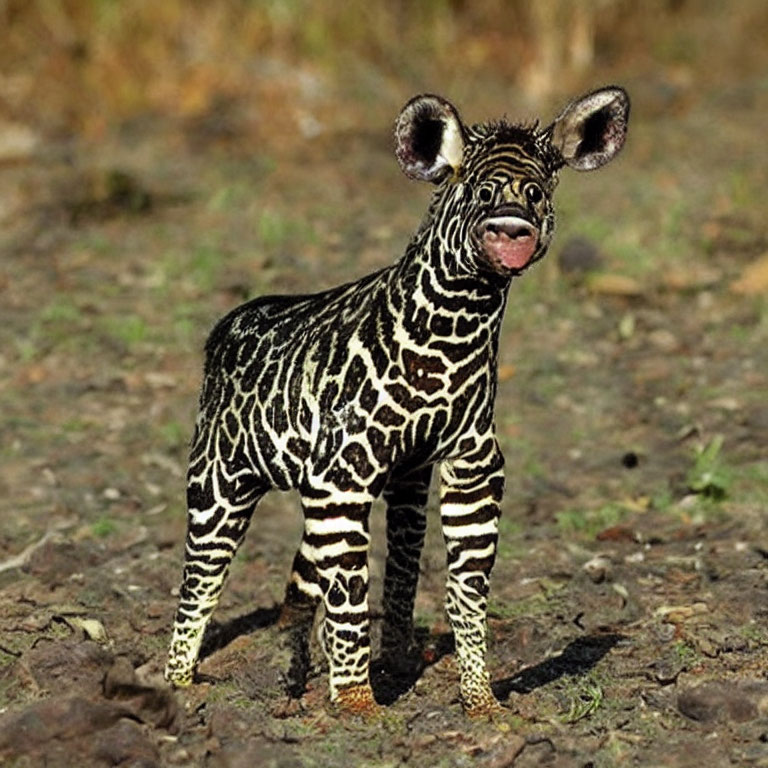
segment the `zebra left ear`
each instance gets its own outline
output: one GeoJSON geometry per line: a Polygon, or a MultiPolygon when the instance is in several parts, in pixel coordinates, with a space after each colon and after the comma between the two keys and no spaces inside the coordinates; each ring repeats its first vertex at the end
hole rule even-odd
{"type": "Polygon", "coordinates": [[[398,161],[404,173],[410,178],[439,183],[452,176],[456,176],[462,164],[464,141],[464,129],[456,109],[449,101],[433,95],[421,95],[410,100],[401,111],[395,126],[395,150],[398,161]]]}
{"type": "Polygon", "coordinates": [[[570,103],[547,130],[552,144],[559,150],[566,164],[574,169],[585,171],[595,169],[610,161],[617,154],[624,144],[629,119],[630,103],[628,95],[624,89],[617,86],[611,86],[590,93],[570,103]]]}

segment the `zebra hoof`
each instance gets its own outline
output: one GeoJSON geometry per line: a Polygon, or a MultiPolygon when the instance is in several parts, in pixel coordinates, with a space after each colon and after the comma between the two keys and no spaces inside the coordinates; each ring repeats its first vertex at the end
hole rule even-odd
{"type": "Polygon", "coordinates": [[[167,666],[165,667],[164,674],[165,680],[177,688],[185,688],[191,686],[193,682],[194,673],[194,669],[182,670],[167,666]]]}
{"type": "Polygon", "coordinates": [[[377,704],[373,696],[372,690],[369,684],[355,685],[340,689],[333,703],[339,714],[361,716],[367,720],[373,719],[383,714],[384,708],[377,704]]]}
{"type": "Polygon", "coordinates": [[[472,719],[492,718],[495,716],[506,714],[510,711],[491,695],[491,696],[480,701],[464,705],[464,709],[467,716],[472,719]]]}

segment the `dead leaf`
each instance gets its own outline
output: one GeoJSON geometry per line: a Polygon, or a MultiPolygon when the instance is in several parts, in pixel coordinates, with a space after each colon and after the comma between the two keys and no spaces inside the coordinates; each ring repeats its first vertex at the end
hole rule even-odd
{"type": "Polygon", "coordinates": [[[674,623],[680,622],[695,615],[700,615],[709,611],[707,604],[702,602],[697,602],[690,605],[663,605],[656,609],[655,615],[663,618],[674,623]]]}
{"type": "Polygon", "coordinates": [[[611,273],[596,273],[589,277],[587,283],[589,290],[594,293],[603,295],[626,296],[637,296],[642,295],[645,291],[644,286],[637,280],[629,276],[611,273]]]}
{"type": "Polygon", "coordinates": [[[82,630],[88,639],[101,643],[106,643],[109,639],[104,625],[99,621],[95,619],[85,618],[77,616],[66,616],[65,621],[71,626],[82,630]]]}
{"type": "Polygon", "coordinates": [[[755,261],[745,267],[742,271],[740,278],[732,283],[730,287],[731,291],[740,295],[756,295],[761,293],[768,292],[768,253],[765,253],[755,261]]]}
{"type": "Polygon", "coordinates": [[[670,290],[680,292],[702,290],[716,285],[722,280],[722,273],[717,269],[704,265],[691,265],[684,267],[668,267],[661,276],[661,285],[670,290]]]}
{"type": "Polygon", "coordinates": [[[498,371],[498,381],[506,381],[512,379],[516,373],[516,369],[514,365],[507,364],[499,366],[498,371]]]}
{"type": "Polygon", "coordinates": [[[602,530],[596,536],[597,541],[621,541],[636,542],[636,535],[633,529],[629,526],[615,525],[602,530]]]}

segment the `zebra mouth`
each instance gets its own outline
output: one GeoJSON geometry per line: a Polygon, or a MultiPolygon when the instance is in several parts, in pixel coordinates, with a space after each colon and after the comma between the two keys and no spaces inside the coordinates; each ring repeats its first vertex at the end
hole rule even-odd
{"type": "Polygon", "coordinates": [[[528,265],[537,250],[539,231],[530,221],[515,215],[511,209],[508,213],[500,210],[498,215],[485,219],[478,225],[476,232],[482,248],[486,256],[493,265],[504,270],[519,270],[528,265]]]}

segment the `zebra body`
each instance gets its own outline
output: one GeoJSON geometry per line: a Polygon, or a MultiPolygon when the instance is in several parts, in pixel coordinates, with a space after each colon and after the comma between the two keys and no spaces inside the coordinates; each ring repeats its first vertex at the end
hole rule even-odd
{"type": "Polygon", "coordinates": [[[264,297],[241,305],[217,324],[207,342],[205,372],[188,473],[188,525],[185,568],[166,675],[177,686],[191,683],[205,626],[216,604],[230,564],[260,498],[271,488],[299,490],[306,521],[286,594],[281,621],[292,628],[295,648],[290,680],[293,694],[301,693],[308,660],[307,636],[318,604],[324,603],[323,645],[329,660],[331,697],[345,710],[368,712],[375,707],[369,683],[368,552],[370,503],[382,493],[386,501],[388,553],[385,574],[382,652],[393,663],[411,651],[413,606],[426,523],[425,508],[433,466],[440,465],[441,517],[447,552],[446,610],[456,639],[462,701],[472,715],[497,708],[485,666],[485,616],[490,572],[494,563],[504,464],[493,429],[498,342],[510,280],[544,255],[554,231],[552,195],[563,164],[587,171],[609,161],[624,143],[629,106],[625,91],[612,86],[573,101],[547,129],[495,123],[464,127],[454,107],[437,96],[418,96],[403,108],[395,129],[397,159],[408,176],[437,184],[430,210],[398,263],[355,282],[314,295],[264,297]]]}

